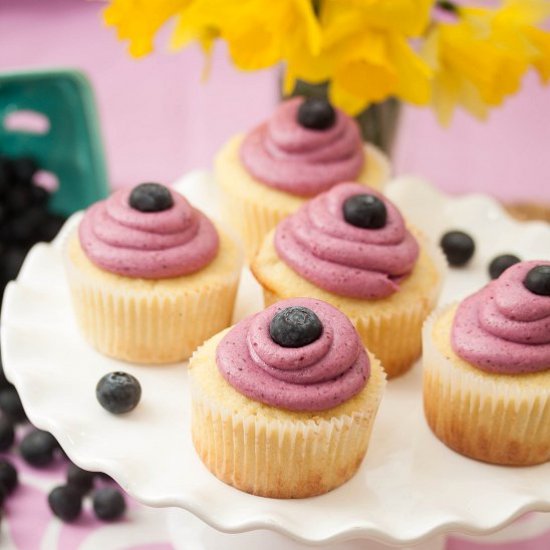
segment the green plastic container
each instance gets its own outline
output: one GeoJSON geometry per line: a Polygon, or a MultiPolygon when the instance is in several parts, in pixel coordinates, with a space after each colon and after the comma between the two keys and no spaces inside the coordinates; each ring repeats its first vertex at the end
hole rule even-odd
{"type": "Polygon", "coordinates": [[[108,195],[108,183],[98,118],[92,88],[87,78],[80,72],[73,70],[48,70],[10,73],[0,73],[0,153],[8,157],[28,156],[33,158],[41,169],[54,174],[59,182],[58,188],[52,196],[49,205],[52,212],[67,216],[108,195]],[[49,128],[44,134],[25,130],[14,130],[6,128],[6,118],[17,111],[38,113],[48,118],[49,128]]]}

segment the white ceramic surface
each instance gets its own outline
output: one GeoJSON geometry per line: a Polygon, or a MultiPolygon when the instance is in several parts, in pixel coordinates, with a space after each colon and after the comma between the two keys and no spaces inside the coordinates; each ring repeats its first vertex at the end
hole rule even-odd
{"type": "MultiPolygon", "coordinates": [[[[105,358],[86,345],[75,327],[64,277],[60,249],[61,236],[53,245],[37,245],[30,253],[16,282],[8,285],[2,312],[2,354],[7,377],[16,384],[29,417],[34,424],[53,433],[74,462],[85,468],[107,472],[138,500],[153,506],[174,506],[188,510],[221,531],[238,532],[256,529],[271,529],[311,544],[368,537],[389,544],[412,544],[446,531],[485,533],[494,531],[528,510],[550,511],[550,464],[527,468],[505,468],[475,462],[451,452],[432,435],[423,419],[418,366],[405,376],[390,382],[375,427],[368,455],[357,475],[342,487],[326,495],[306,500],[285,501],[253,497],[223,484],[207,471],[195,454],[190,440],[188,391],[185,366],[136,366],[105,358]],[[132,414],[119,417],[110,415],[97,404],[94,391],[97,381],[106,371],[124,369],[140,378],[143,390],[142,402],[132,414]]],[[[542,223],[520,224],[509,219],[495,202],[477,195],[453,200],[440,194],[423,181],[408,178],[393,182],[387,192],[417,226],[436,237],[449,228],[464,228],[474,236],[479,247],[469,268],[451,271],[444,292],[444,301],[461,297],[487,281],[486,267],[490,258],[499,253],[512,252],[526,259],[550,257],[550,228],[542,223]]],[[[215,215],[218,202],[210,179],[206,173],[193,173],[177,185],[196,205],[215,215]]],[[[260,291],[246,270],[238,298],[237,318],[261,308],[260,291]]]]}

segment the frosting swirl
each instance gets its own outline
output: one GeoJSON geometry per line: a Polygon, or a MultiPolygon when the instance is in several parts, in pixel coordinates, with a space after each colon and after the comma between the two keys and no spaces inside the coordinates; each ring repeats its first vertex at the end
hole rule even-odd
{"type": "Polygon", "coordinates": [[[335,407],[359,393],[366,383],[370,374],[370,364],[369,359],[351,322],[337,309],[322,301],[306,298],[299,298],[282,301],[238,323],[224,336],[217,348],[216,360],[219,371],[227,382],[245,396],[268,405],[295,411],[319,411],[335,407]],[[277,313],[290,306],[304,306],[314,311],[322,322],[323,332],[317,340],[301,348],[285,348],[275,343],[270,337],[269,328],[270,322],[277,313]]]}
{"type": "Polygon", "coordinates": [[[419,254],[418,243],[406,227],[402,216],[395,206],[381,194],[361,184],[343,183],[304,204],[296,213],[288,217],[277,226],[274,243],[277,253],[282,260],[301,276],[321,288],[342,296],[365,299],[379,299],[390,295],[399,290],[399,282],[412,271],[419,254]],[[365,229],[356,227],[344,221],[343,204],[349,197],[365,193],[372,194],[384,202],[387,212],[387,220],[385,226],[379,229],[365,229]]]}
{"type": "Polygon", "coordinates": [[[158,212],[141,212],[129,206],[129,197],[131,190],[123,189],[112,194],[108,199],[96,203],[87,210],[79,226],[79,239],[84,252],[93,263],[104,270],[120,275],[137,278],[155,279],[170,278],[190,274],[204,267],[212,261],[218,252],[219,238],[215,227],[205,215],[191,206],[184,197],[172,191],[174,205],[168,209],[158,212]]]}
{"type": "Polygon", "coordinates": [[[336,110],[336,120],[333,126],[325,130],[312,130],[301,126],[297,121],[297,111],[304,98],[294,98],[281,104],[270,119],[253,130],[245,137],[240,150],[242,163],[254,177],[269,186],[299,196],[313,196],[328,189],[339,182],[355,179],[361,171],[365,160],[360,132],[357,123],[341,111],[336,110]]]}
{"type": "Polygon", "coordinates": [[[506,374],[533,373],[550,369],[550,297],[537,295],[525,288],[523,282],[528,272],[538,265],[550,265],[548,261],[524,261],[509,268],[497,279],[466,299],[458,306],[453,323],[451,338],[452,347],[457,355],[472,364],[487,372],[506,374]]]}

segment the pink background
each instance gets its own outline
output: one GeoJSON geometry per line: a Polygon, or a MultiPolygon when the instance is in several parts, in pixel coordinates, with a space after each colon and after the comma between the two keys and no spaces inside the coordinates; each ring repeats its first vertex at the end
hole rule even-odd
{"type": "MultiPolygon", "coordinates": [[[[189,169],[208,167],[216,150],[233,133],[249,128],[267,115],[277,102],[277,71],[249,74],[238,73],[229,65],[222,45],[215,52],[210,80],[205,84],[201,83],[202,56],[195,48],[178,54],[157,55],[140,61],[131,60],[117,41],[112,30],[105,29],[100,22],[101,3],[81,0],[0,0],[0,71],[47,67],[76,67],[85,71],[95,87],[101,118],[112,185],[119,186],[145,180],[172,181],[189,169]]],[[[525,91],[492,116],[489,124],[483,125],[461,114],[450,129],[442,130],[429,110],[406,109],[395,154],[396,174],[413,173],[428,177],[443,189],[454,192],[477,190],[492,193],[507,200],[533,198],[550,201],[550,90],[541,88],[534,76],[526,78],[525,91]]],[[[36,548],[38,530],[27,529],[30,512],[43,518],[44,494],[40,492],[35,499],[27,489],[12,504],[13,522],[22,521],[19,528],[12,522],[11,530],[22,537],[17,543],[19,548],[36,548]],[[24,502],[24,511],[15,509],[24,502]]],[[[487,546],[450,539],[447,550],[475,550],[487,548],[543,550],[550,546],[546,536],[532,539],[530,543],[493,545],[487,546]]],[[[95,525],[67,529],[68,536],[84,537],[95,525]]],[[[63,547],[74,548],[74,539],[63,547]]],[[[164,543],[157,548],[169,548],[164,543]]]]}
{"type": "MultiPolygon", "coordinates": [[[[104,28],[99,17],[103,2],[78,0],[0,0],[0,70],[58,66],[71,66],[83,69],[89,76],[95,88],[100,110],[112,184],[118,186],[149,179],[172,181],[188,169],[208,167],[216,150],[233,133],[249,128],[267,115],[277,100],[277,72],[273,71],[245,74],[231,68],[222,45],[216,49],[210,79],[205,83],[201,82],[202,56],[196,48],[178,54],[162,53],[137,61],[130,59],[112,30],[104,28]]],[[[432,113],[426,109],[406,109],[395,154],[396,174],[413,173],[427,177],[444,189],[453,192],[477,190],[492,193],[503,199],[540,198],[550,202],[550,90],[541,87],[533,74],[526,79],[524,93],[510,100],[503,109],[494,112],[489,123],[484,125],[460,113],[449,130],[438,126],[432,113]]]]}

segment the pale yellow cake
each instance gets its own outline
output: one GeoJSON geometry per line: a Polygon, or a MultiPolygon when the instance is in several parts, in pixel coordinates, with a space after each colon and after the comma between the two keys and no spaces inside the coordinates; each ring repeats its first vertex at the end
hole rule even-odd
{"type": "MultiPolygon", "coordinates": [[[[228,224],[235,228],[243,240],[247,257],[251,260],[266,234],[284,218],[296,211],[307,199],[269,187],[253,177],[241,163],[239,151],[245,135],[239,133],[225,144],[215,159],[215,172],[216,180],[224,193],[224,214],[228,224]]],[[[391,169],[387,158],[379,149],[367,143],[364,147],[365,155],[365,166],[355,181],[380,190],[389,178],[391,169]]]]}
{"type": "Polygon", "coordinates": [[[363,390],[355,396],[339,406],[319,412],[294,412],[266,405],[248,398],[237,391],[219,373],[215,358],[217,346],[227,331],[223,331],[210,339],[194,353],[189,363],[192,403],[192,434],[194,445],[203,462],[214,475],[226,483],[252,494],[276,498],[304,498],[328,492],[351,478],[363,460],[385,384],[385,374],[378,360],[370,353],[371,375],[363,390]]]}
{"type": "Polygon", "coordinates": [[[453,305],[438,312],[426,323],[423,336],[424,343],[423,362],[424,408],[427,421],[435,435],[445,444],[459,453],[480,460],[497,464],[522,466],[550,461],[550,370],[538,373],[509,375],[488,373],[473,366],[458,356],[451,347],[451,331],[457,305],[453,305]]]}
{"type": "Polygon", "coordinates": [[[187,359],[198,346],[212,335],[230,325],[241,268],[241,251],[231,238],[218,230],[220,238],[219,252],[212,262],[197,272],[179,277],[154,280],[121,276],[101,269],[91,262],[82,250],[76,231],[70,236],[65,248],[65,263],[75,311],[79,326],[86,339],[101,353],[122,360],[141,363],[168,363],[187,359]]]}
{"type": "Polygon", "coordinates": [[[373,352],[380,360],[389,378],[403,374],[421,355],[421,330],[423,322],[436,305],[442,283],[445,263],[439,252],[435,250],[430,254],[424,239],[417,234],[421,245],[419,258],[412,273],[400,285],[400,290],[389,297],[377,300],[367,300],[340,296],[322,289],[305,279],[279,258],[274,245],[274,229],[265,239],[251,266],[254,275],[263,287],[264,297],[266,307],[282,299],[305,296],[319,299],[327,302],[341,310],[351,320],[359,334],[365,347],[373,352]]]}

